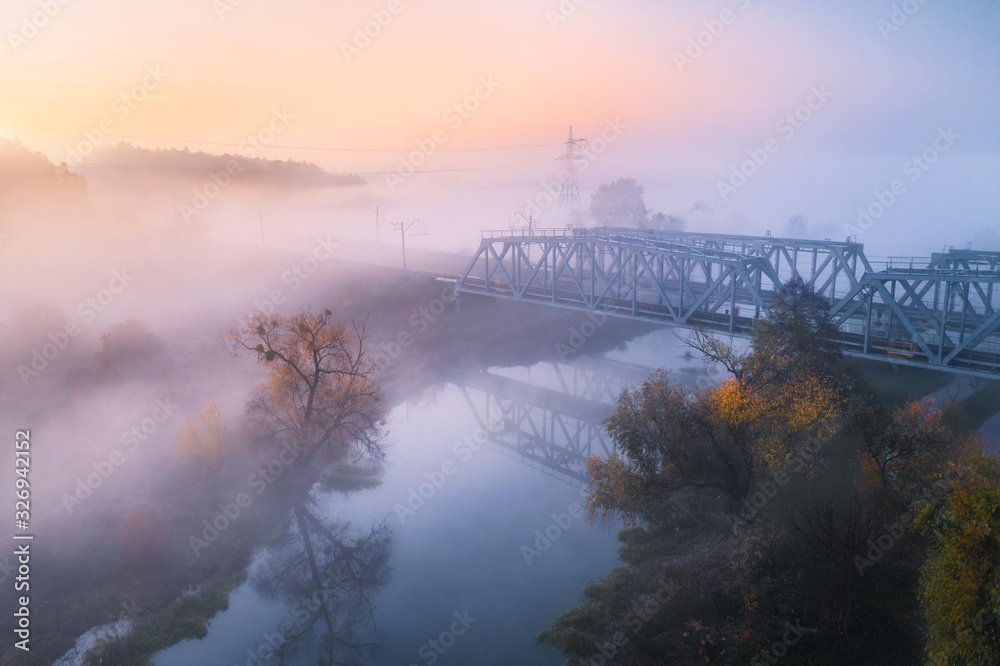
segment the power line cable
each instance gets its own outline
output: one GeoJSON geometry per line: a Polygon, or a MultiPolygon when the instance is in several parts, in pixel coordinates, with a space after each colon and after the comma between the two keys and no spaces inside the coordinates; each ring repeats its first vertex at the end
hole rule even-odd
{"type": "MultiPolygon", "coordinates": [[[[258,173],[274,175],[297,174],[318,176],[329,175],[384,175],[393,174],[403,176],[398,170],[358,171],[337,171],[329,172],[319,167],[321,171],[309,170],[285,170],[281,171],[258,169],[243,169],[238,173],[258,173]]],[[[203,168],[191,167],[179,167],[160,165],[122,164],[81,162],[73,168],[80,169],[92,167],[133,169],[152,169],[203,173],[221,167],[215,166],[208,166],[203,168]]],[[[534,163],[449,169],[415,170],[410,175],[437,173],[448,173],[469,172],[513,168],[521,168],[543,164],[543,161],[534,163]]],[[[32,163],[47,166],[55,166],[59,164],[48,161],[19,158],[0,157],[0,161],[32,163]]]]}
{"type": "MultiPolygon", "coordinates": [[[[380,148],[349,148],[281,145],[270,144],[262,148],[276,148],[292,150],[326,151],[337,152],[376,152],[407,153],[417,149],[412,147],[398,149],[380,148]]],[[[231,142],[206,141],[117,134],[102,134],[102,136],[123,139],[157,141],[164,141],[178,143],[235,147],[250,145],[246,142],[235,143],[231,142]]],[[[476,147],[472,148],[435,148],[434,152],[471,152],[549,148],[560,144],[549,143],[512,146],[476,147]]],[[[9,125],[5,124],[1,127],[34,131],[65,133],[83,135],[84,131],[9,125]]]]}

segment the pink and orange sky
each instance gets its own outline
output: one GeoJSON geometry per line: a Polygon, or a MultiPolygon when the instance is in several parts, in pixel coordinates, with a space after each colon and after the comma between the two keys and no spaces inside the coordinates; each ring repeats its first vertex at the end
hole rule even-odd
{"type": "Polygon", "coordinates": [[[122,0],[7,0],[0,12],[0,136],[15,137],[59,162],[103,125],[114,129],[100,143],[128,140],[138,145],[234,152],[281,108],[295,117],[262,154],[266,157],[312,160],[331,171],[368,172],[378,195],[392,196],[382,175],[437,129],[448,135],[407,186],[415,193],[453,182],[437,171],[475,168],[480,184],[518,190],[498,205],[515,206],[555,173],[568,125],[580,136],[597,136],[611,119],[620,118],[627,128],[580,182],[585,197],[605,180],[632,175],[646,186],[649,207],[682,215],[700,200],[716,210],[709,226],[777,227],[797,213],[836,235],[876,190],[897,177],[909,157],[928,148],[941,128],[952,127],[961,137],[877,233],[891,235],[909,223],[945,238],[941,224],[959,215],[964,243],[985,227],[999,227],[1000,125],[1000,8],[993,2],[890,1],[829,3],[745,0],[670,2],[586,0],[487,2],[447,0],[379,0],[334,4],[312,0],[183,0],[139,3],[122,0]],[[774,135],[782,142],[780,153],[745,187],[723,201],[718,186],[748,154],[774,135]],[[832,95],[792,137],[781,137],[775,123],[807,102],[814,88],[825,86],[832,95]],[[459,122],[447,111],[479,88],[482,100],[459,122]],[[375,16],[387,23],[367,45],[354,38],[375,16]],[[144,83],[148,85],[127,108],[120,99],[144,83]],[[700,53],[688,47],[699,38],[705,45],[700,53]]]}

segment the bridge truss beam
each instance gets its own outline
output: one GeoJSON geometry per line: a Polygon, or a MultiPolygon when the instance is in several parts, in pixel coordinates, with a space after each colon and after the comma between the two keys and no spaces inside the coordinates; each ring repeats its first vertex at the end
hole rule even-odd
{"type": "Polygon", "coordinates": [[[846,354],[994,378],[1000,377],[1000,253],[964,251],[935,255],[926,268],[873,270],[860,243],[608,228],[537,231],[529,233],[486,232],[475,256],[456,284],[456,291],[515,299],[744,336],[751,334],[755,319],[767,316],[775,293],[795,274],[829,302],[846,354]]]}
{"type": "Polygon", "coordinates": [[[915,269],[906,271],[890,270],[866,275],[856,289],[832,310],[833,320],[841,335],[841,343],[846,353],[859,356],[892,357],[896,361],[992,378],[1000,378],[1000,272],[915,269]]]}

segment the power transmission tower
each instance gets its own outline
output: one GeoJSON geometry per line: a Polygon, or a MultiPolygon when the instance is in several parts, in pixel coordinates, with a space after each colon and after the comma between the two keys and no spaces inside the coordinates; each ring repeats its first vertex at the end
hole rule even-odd
{"type": "MultiPolygon", "coordinates": [[[[405,272],[407,269],[406,260],[405,239],[410,228],[414,225],[419,225],[419,220],[415,220],[407,224],[401,223],[391,223],[392,228],[400,230],[402,251],[403,269],[405,272]]],[[[412,236],[423,235],[427,235],[425,231],[424,233],[414,234],[408,234],[412,236]]]]}
{"type": "Polygon", "coordinates": [[[574,139],[572,126],[570,126],[566,147],[566,153],[559,159],[565,162],[565,166],[562,176],[558,203],[561,207],[565,206],[571,209],[577,209],[581,208],[581,202],[577,180],[577,163],[584,157],[576,152],[578,146],[582,148],[586,146],[587,139],[574,139]]]}

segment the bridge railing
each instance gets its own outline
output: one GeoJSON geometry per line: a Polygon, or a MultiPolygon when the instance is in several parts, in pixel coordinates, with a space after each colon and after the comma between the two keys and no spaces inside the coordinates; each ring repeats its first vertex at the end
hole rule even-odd
{"type": "MultiPolygon", "coordinates": [[[[800,247],[824,247],[835,246],[861,248],[862,244],[852,241],[832,241],[828,239],[817,241],[766,236],[754,236],[643,228],[607,226],[586,227],[568,225],[558,228],[515,228],[496,230],[486,230],[481,232],[484,239],[512,238],[551,238],[556,237],[579,238],[604,238],[610,236],[666,241],[680,241],[690,245],[709,244],[715,246],[730,244],[744,248],[751,246],[777,246],[794,245],[800,247]]],[[[922,260],[926,264],[927,258],[922,260]]]]}
{"type": "Polygon", "coordinates": [[[573,236],[573,230],[562,228],[547,228],[537,229],[538,228],[529,230],[525,229],[499,230],[488,230],[482,231],[482,239],[519,238],[551,238],[567,236],[573,236]]]}
{"type": "Polygon", "coordinates": [[[891,258],[869,259],[869,263],[872,268],[872,273],[899,273],[904,272],[909,275],[930,277],[943,276],[950,276],[989,277],[999,275],[1000,267],[994,268],[982,265],[958,266],[937,264],[929,266],[927,258],[889,257],[891,258]]]}
{"type": "Polygon", "coordinates": [[[576,227],[569,226],[561,228],[540,228],[530,229],[486,230],[481,232],[482,239],[486,240],[509,239],[552,239],[556,238],[579,239],[602,239],[606,240],[621,239],[634,239],[651,242],[677,241],[682,235],[650,229],[640,229],[620,227],[576,227]]]}

